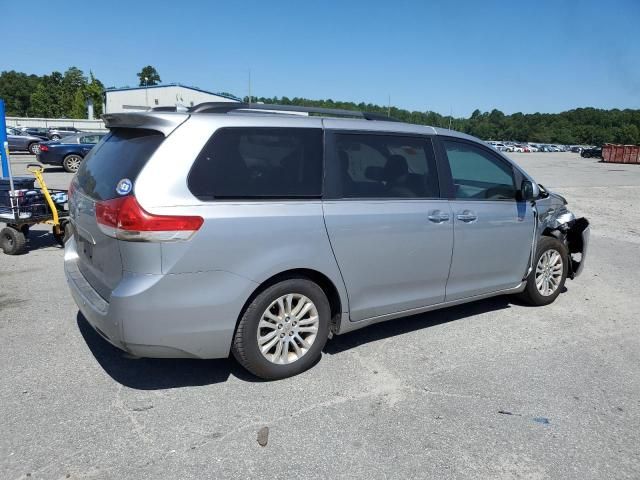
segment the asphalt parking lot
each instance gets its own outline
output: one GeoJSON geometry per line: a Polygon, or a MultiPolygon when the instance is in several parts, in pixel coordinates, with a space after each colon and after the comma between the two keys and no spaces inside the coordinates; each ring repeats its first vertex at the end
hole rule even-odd
{"type": "MultiPolygon", "coordinates": [[[[62,252],[46,229],[34,232],[29,253],[16,257],[0,256],[0,478],[85,478],[106,479],[175,478],[470,478],[573,478],[577,479],[640,478],[640,165],[605,164],[570,153],[510,154],[542,184],[566,197],[574,213],[587,216],[593,225],[586,271],[550,307],[530,308],[503,297],[380,324],[332,339],[318,365],[298,377],[276,382],[260,382],[248,375],[232,360],[205,361],[134,359],[105,343],[79,315],[63,279],[62,252]],[[266,447],[257,442],[258,432],[269,430],[266,447]]],[[[44,176],[51,187],[66,188],[71,177],[60,169],[49,168],[44,176]]],[[[14,174],[20,174],[33,157],[13,155],[14,174]]]]}

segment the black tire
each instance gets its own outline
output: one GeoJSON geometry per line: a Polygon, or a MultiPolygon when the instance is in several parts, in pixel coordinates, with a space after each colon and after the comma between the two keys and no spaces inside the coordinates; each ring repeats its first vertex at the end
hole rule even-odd
{"type": "Polygon", "coordinates": [[[323,290],[315,283],[305,278],[290,278],[268,287],[254,298],[243,313],[236,330],[232,346],[232,352],[237,361],[252,374],[263,379],[271,380],[280,379],[296,375],[306,370],[315,364],[319,358],[328,338],[331,313],[328,300],[323,290]],[[313,302],[318,314],[319,324],[315,339],[308,350],[296,360],[287,364],[279,364],[273,363],[264,356],[260,350],[257,338],[258,326],[263,314],[276,299],[291,293],[303,295],[313,302]]]}
{"type": "Polygon", "coordinates": [[[5,227],[0,232],[0,246],[5,254],[10,255],[18,255],[25,249],[26,243],[25,235],[20,231],[10,227],[5,227]]]}
{"type": "Polygon", "coordinates": [[[563,289],[568,273],[568,263],[569,259],[567,250],[564,244],[559,240],[553,237],[543,236],[538,240],[536,253],[533,264],[533,268],[527,279],[526,289],[518,295],[521,300],[533,306],[542,306],[550,304],[557,298],[563,289]],[[559,283],[551,295],[543,295],[538,289],[536,285],[536,270],[541,257],[549,250],[554,250],[559,253],[562,261],[562,275],[559,283]]]}
{"type": "Polygon", "coordinates": [[[28,150],[31,154],[36,155],[38,154],[40,150],[39,144],[38,142],[34,142],[28,145],[28,150]]]}
{"type": "Polygon", "coordinates": [[[73,228],[69,221],[65,221],[63,225],[64,225],[63,238],[63,246],[73,235],[73,228]]]}
{"type": "Polygon", "coordinates": [[[61,139],[61,136],[56,134],[54,135],[52,135],[51,140],[57,140],[61,139]]]}
{"type": "Polygon", "coordinates": [[[62,247],[64,247],[65,238],[65,234],[63,229],[61,228],[59,229],[59,233],[56,232],[56,228],[55,225],[52,229],[52,233],[57,244],[61,246],[62,247]]]}

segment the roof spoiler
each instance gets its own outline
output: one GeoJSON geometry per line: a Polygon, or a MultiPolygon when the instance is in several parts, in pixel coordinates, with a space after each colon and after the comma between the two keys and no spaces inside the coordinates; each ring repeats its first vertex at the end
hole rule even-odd
{"type": "Polygon", "coordinates": [[[161,132],[165,137],[172,133],[174,130],[188,119],[190,115],[186,113],[141,112],[133,112],[129,113],[123,113],[103,114],[102,118],[107,129],[117,128],[136,128],[153,130],[161,132]]]}

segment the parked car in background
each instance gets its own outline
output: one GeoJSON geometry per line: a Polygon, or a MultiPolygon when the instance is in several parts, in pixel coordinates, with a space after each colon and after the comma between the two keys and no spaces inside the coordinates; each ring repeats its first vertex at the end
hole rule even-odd
{"type": "Polygon", "coordinates": [[[489,141],[488,144],[499,151],[507,151],[507,146],[504,144],[500,142],[493,141],[489,141]]]}
{"type": "Polygon", "coordinates": [[[84,133],[65,137],[58,141],[53,141],[45,142],[40,145],[40,151],[37,157],[38,162],[45,164],[62,166],[66,172],[74,173],[78,170],[84,158],[91,150],[105,135],[104,133],[84,133]]]}
{"type": "Polygon", "coordinates": [[[43,140],[42,138],[30,135],[12,127],[7,127],[6,130],[7,140],[10,151],[25,151],[36,155],[39,151],[39,145],[43,140]]]}
{"type": "Polygon", "coordinates": [[[591,148],[587,148],[582,150],[581,155],[581,157],[586,158],[602,158],[602,147],[593,147],[591,148]]]}
{"type": "MultiPolygon", "coordinates": [[[[67,281],[78,308],[101,337],[130,354],[145,357],[227,358],[231,351],[240,364],[259,377],[273,380],[298,374],[316,363],[329,337],[383,321],[499,295],[516,294],[532,305],[549,305],[563,292],[565,280],[576,276],[583,270],[589,233],[587,220],[568,211],[566,199],[543,188],[510,159],[476,138],[449,130],[389,121],[387,117],[361,112],[346,113],[359,119],[261,113],[289,106],[208,103],[186,111],[119,113],[102,116],[111,132],[90,153],[71,182],[69,199],[70,235],[65,245],[64,263],[67,281]]],[[[345,117],[345,112],[297,107],[297,111],[345,117]]]]}
{"type": "Polygon", "coordinates": [[[582,147],[578,146],[572,146],[570,150],[571,152],[576,153],[581,153],[583,149],[582,147]]]}
{"type": "Polygon", "coordinates": [[[51,127],[48,131],[47,135],[49,139],[54,140],[58,140],[62,138],[71,134],[80,132],[81,131],[74,127],[51,127]]]}
{"type": "Polygon", "coordinates": [[[41,138],[45,141],[49,140],[48,135],[48,129],[41,127],[16,127],[22,132],[32,136],[41,138]]]}

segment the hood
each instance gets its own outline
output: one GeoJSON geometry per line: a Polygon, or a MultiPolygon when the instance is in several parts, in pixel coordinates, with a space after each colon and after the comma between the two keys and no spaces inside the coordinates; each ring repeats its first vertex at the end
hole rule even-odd
{"type": "Polygon", "coordinates": [[[547,191],[547,192],[552,200],[553,204],[557,202],[562,204],[563,205],[567,205],[568,203],[565,197],[561,196],[561,195],[551,191],[547,191]]]}

